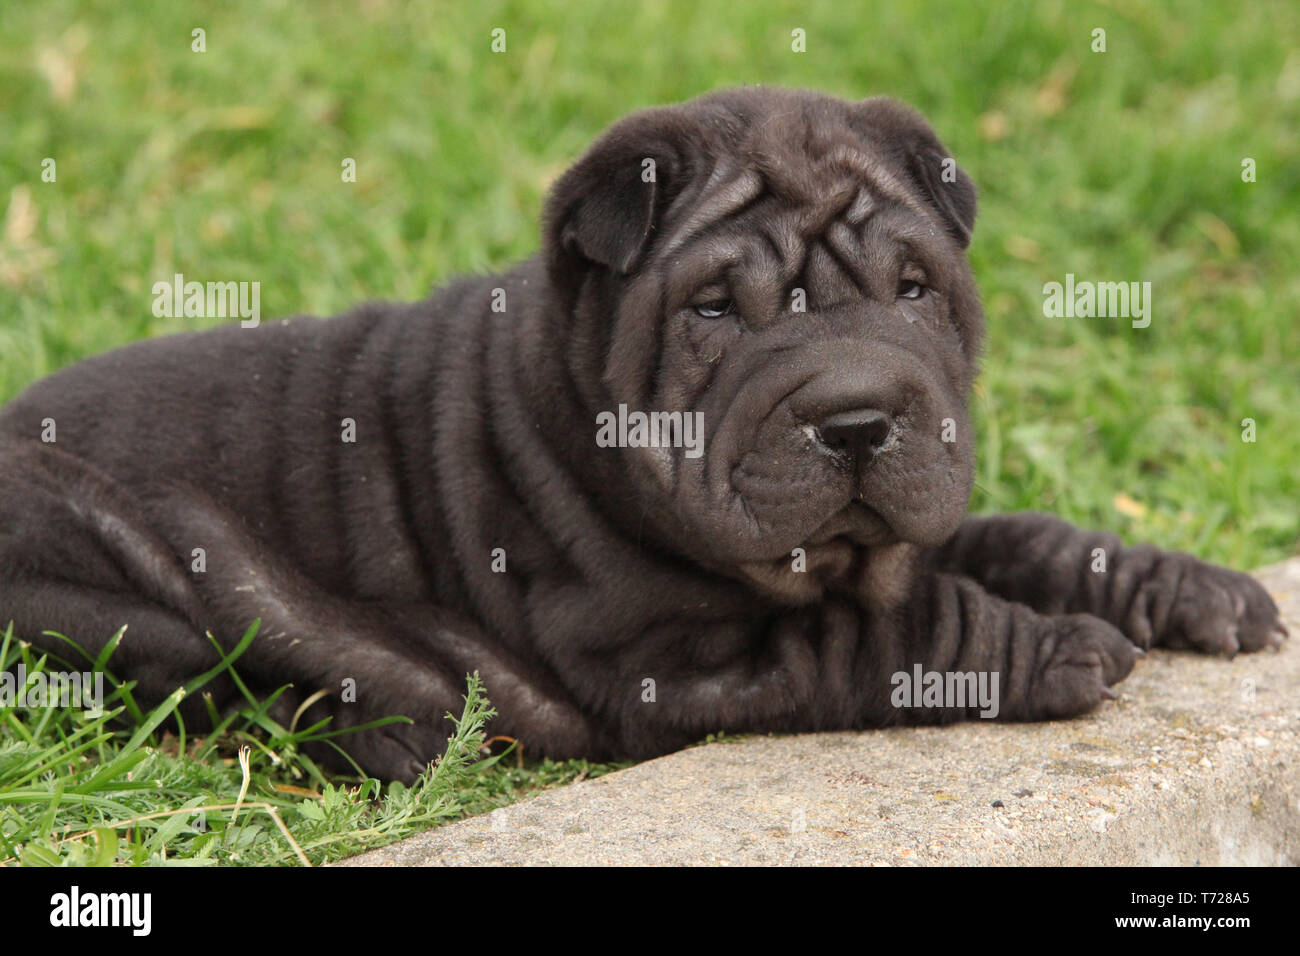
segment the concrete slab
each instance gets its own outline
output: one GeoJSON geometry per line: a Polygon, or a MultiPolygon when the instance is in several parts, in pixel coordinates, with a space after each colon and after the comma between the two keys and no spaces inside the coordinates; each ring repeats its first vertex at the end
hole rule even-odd
{"type": "Polygon", "coordinates": [[[945,728],[754,738],[693,748],[604,777],[549,792],[490,814],[459,822],[344,861],[339,865],[780,865],[1107,864],[1294,865],[1300,862],[1300,570],[1299,558],[1258,573],[1283,609],[1293,636],[1279,652],[1240,656],[1232,662],[1156,651],[1119,687],[1121,698],[1088,717],[1060,723],[1023,725],[976,722],[945,728]]]}

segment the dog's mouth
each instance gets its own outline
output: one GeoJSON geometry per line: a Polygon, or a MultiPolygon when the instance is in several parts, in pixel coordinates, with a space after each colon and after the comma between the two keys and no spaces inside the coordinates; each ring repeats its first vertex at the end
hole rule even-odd
{"type": "Polygon", "coordinates": [[[899,537],[880,514],[863,501],[856,499],[851,501],[814,532],[803,546],[807,556],[808,567],[826,584],[849,578],[861,563],[866,550],[898,542],[899,537]]]}
{"type": "Polygon", "coordinates": [[[818,548],[837,541],[841,541],[862,547],[874,547],[896,542],[899,538],[888,523],[876,510],[860,499],[853,499],[810,535],[806,547],[818,548]]]}
{"type": "Polygon", "coordinates": [[[875,510],[860,500],[853,500],[824,523],[788,556],[768,561],[745,562],[739,568],[750,580],[763,585],[775,593],[798,599],[806,599],[824,589],[851,580],[862,565],[868,550],[899,542],[900,538],[875,510]]]}

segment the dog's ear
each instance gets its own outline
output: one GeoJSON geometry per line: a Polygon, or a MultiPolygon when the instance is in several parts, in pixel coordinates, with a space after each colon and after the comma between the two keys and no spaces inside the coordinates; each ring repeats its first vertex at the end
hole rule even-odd
{"type": "Polygon", "coordinates": [[[878,149],[893,159],[941,216],[950,235],[964,248],[969,245],[975,222],[977,205],[976,189],[972,181],[957,165],[924,118],[916,111],[894,100],[878,96],[856,104],[854,113],[864,123],[862,131],[878,149]]]}
{"type": "Polygon", "coordinates": [[[625,275],[634,269],[651,243],[659,221],[683,175],[679,145],[683,139],[682,120],[674,109],[651,109],[616,124],[593,145],[586,154],[555,183],[547,202],[546,257],[553,270],[575,259],[625,275]]]}

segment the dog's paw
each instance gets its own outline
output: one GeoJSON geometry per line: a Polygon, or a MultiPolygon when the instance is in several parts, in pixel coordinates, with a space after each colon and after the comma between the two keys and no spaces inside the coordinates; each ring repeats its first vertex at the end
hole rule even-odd
{"type": "Polygon", "coordinates": [[[345,728],[385,717],[400,715],[408,719],[336,737],[335,741],[367,774],[385,780],[396,780],[409,785],[443,753],[456,729],[446,710],[431,706],[429,701],[390,698],[385,701],[359,711],[343,712],[337,726],[345,728]]]}
{"type": "MultiPolygon", "coordinates": [[[[301,745],[305,754],[329,770],[343,774],[354,774],[358,766],[365,775],[411,784],[445,750],[448,738],[456,730],[446,711],[435,706],[436,695],[416,696],[410,678],[420,676],[416,670],[402,681],[407,694],[393,693],[403,687],[384,688],[387,693],[373,697],[360,693],[356,702],[319,699],[297,717],[298,728],[310,727],[327,719],[326,731],[343,731],[329,740],[308,740],[301,745]],[[358,730],[363,725],[394,716],[407,718],[376,727],[358,730]]],[[[291,690],[279,700],[270,715],[288,728],[298,703],[291,690]]]]}
{"type": "Polygon", "coordinates": [[[1025,719],[1036,720],[1064,718],[1088,712],[1105,700],[1114,700],[1117,696],[1110,688],[1125,678],[1143,653],[1120,631],[1101,619],[1087,614],[1073,614],[1045,619],[1049,628],[1040,645],[1037,669],[1026,695],[1025,719]]]}
{"type": "Polygon", "coordinates": [[[1245,574],[1199,560],[1187,554],[1172,552],[1162,555],[1150,578],[1138,589],[1123,628],[1138,647],[1162,646],[1224,656],[1279,647],[1288,633],[1279,618],[1277,606],[1259,582],[1245,574]]]}
{"type": "Polygon", "coordinates": [[[431,733],[428,727],[420,722],[409,724],[397,723],[347,736],[338,742],[348,754],[366,773],[382,780],[394,780],[410,785],[427,769],[446,743],[447,733],[431,733]]]}

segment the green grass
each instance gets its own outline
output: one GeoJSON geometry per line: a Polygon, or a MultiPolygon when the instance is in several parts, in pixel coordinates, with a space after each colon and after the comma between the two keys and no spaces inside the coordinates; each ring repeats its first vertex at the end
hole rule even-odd
{"type": "MultiPolygon", "coordinates": [[[[1300,9],[1290,2],[1048,3],[1027,4],[732,2],[605,4],[553,1],[409,4],[380,0],[302,4],[261,0],[214,5],[8,0],[0,19],[0,401],[62,365],[128,341],[190,327],[203,320],[153,318],[150,285],[168,277],[260,280],[262,314],[335,313],[367,298],[413,299],[456,273],[497,269],[537,249],[537,215],[547,185],[607,123],[632,109],[747,81],[813,87],[849,97],[888,93],[920,107],[982,190],[972,258],[989,313],[989,347],[976,401],[980,462],[977,510],[1034,508],[1246,569],[1296,553],[1300,531],[1300,268],[1300,9]],[[1153,282],[1152,326],[1133,330],[1126,321],[1043,318],[1041,287],[1070,273],[1092,280],[1153,282]],[[488,51],[493,27],[507,30],[507,53],[488,51]],[[791,53],[790,31],[807,30],[808,53],[791,53]],[[1107,29],[1107,53],[1089,51],[1093,28],[1107,29]],[[193,28],[206,29],[207,53],[189,51],[193,28]],[[1241,182],[1242,157],[1257,161],[1257,183],[1241,182]],[[343,158],[357,159],[358,182],[341,182],[343,158]],[[57,183],[40,181],[43,158],[57,160],[57,183]],[[1257,422],[1257,442],[1241,441],[1242,418],[1257,422]]],[[[174,757],[155,734],[134,780],[160,780],[166,787],[118,793],[119,775],[97,792],[112,807],[66,796],[128,748],[130,734],[110,736],[79,756],[75,773],[52,768],[14,784],[0,771],[0,835],[60,856],[100,852],[94,836],[58,844],[66,835],[196,800],[231,803],[243,779],[228,747],[250,736],[266,744],[279,738],[254,722],[230,731],[204,763],[174,757]],[[7,801],[7,788],[48,787],[44,800],[7,801]]],[[[296,859],[265,810],[225,823],[221,842],[186,833],[179,815],[119,833],[119,860],[168,858],[279,862],[296,859]]],[[[280,765],[256,763],[252,788],[307,846],[311,806],[366,816],[361,830],[385,827],[392,793],[345,794],[295,760],[280,765]],[[319,798],[276,796],[275,783],[310,788],[319,798]]],[[[512,784],[481,782],[507,772],[500,764],[427,790],[406,821],[425,826],[519,790],[583,772],[572,767],[510,771],[512,784]]],[[[9,714],[0,734],[0,767],[31,747],[9,714]]],[[[70,716],[47,721],[39,748],[83,726],[70,716]]]]}
{"type": "MultiPolygon", "coordinates": [[[[484,758],[485,726],[494,715],[477,674],[469,676],[462,712],[443,753],[411,787],[358,776],[355,780],[327,776],[300,749],[305,742],[332,739],[346,747],[346,734],[331,735],[327,720],[310,727],[282,727],[266,714],[270,701],[248,695],[246,704],[199,737],[162,731],[183,696],[199,692],[215,676],[228,670],[238,676],[237,659],[256,635],[256,625],[218,667],[197,677],[157,708],[143,713],[132,698],[130,685],[110,679],[101,715],[90,715],[81,707],[15,706],[0,710],[0,864],[47,865],[317,865],[399,839],[422,829],[508,804],[537,789],[607,772],[611,768],[574,761],[514,765],[511,750],[484,758]]],[[[26,688],[36,685],[36,675],[54,668],[6,631],[0,635],[0,671],[26,674],[26,688]]],[[[111,666],[111,650],[96,664],[111,666]]]]}

